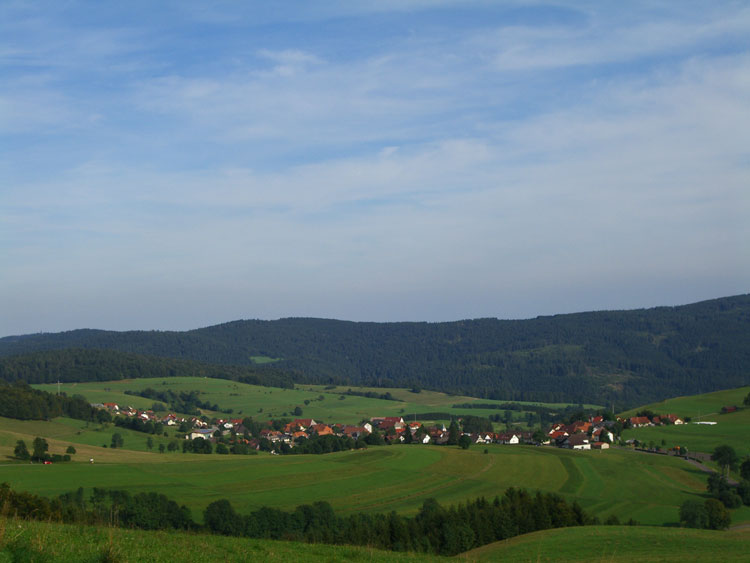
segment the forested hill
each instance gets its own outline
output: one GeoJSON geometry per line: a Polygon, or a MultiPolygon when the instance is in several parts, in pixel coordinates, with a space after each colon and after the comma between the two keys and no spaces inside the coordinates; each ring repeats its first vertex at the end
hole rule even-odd
{"type": "Polygon", "coordinates": [[[612,401],[620,405],[635,405],[677,395],[698,393],[750,384],[750,294],[673,307],[571,314],[520,320],[483,319],[441,323],[362,323],[317,319],[295,318],[272,321],[237,321],[187,332],[118,332],[90,330],[0,338],[0,356],[63,348],[106,348],[147,355],[197,360],[213,364],[251,365],[255,356],[280,358],[273,368],[303,375],[309,381],[390,386],[413,386],[492,398],[526,400],[601,402],[612,401]]]}
{"type": "Polygon", "coordinates": [[[274,368],[207,364],[195,361],[141,355],[110,350],[84,349],[64,349],[35,352],[13,356],[0,357],[0,382],[12,382],[23,381],[30,384],[41,383],[94,381],[105,381],[151,377],[172,377],[176,376],[205,377],[236,380],[245,383],[281,387],[293,387],[292,374],[274,368]]]}

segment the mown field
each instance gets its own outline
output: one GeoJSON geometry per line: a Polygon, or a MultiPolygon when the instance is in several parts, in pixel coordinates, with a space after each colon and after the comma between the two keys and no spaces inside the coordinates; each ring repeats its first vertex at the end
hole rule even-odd
{"type": "MultiPolygon", "coordinates": [[[[266,454],[250,456],[228,456],[117,450],[75,442],[75,429],[64,422],[32,423],[4,420],[0,424],[0,454],[6,461],[1,470],[3,479],[14,488],[50,496],[84,487],[122,488],[132,492],[159,491],[188,506],[198,520],[208,503],[227,497],[239,512],[247,512],[265,505],[285,509],[326,499],[341,515],[358,511],[414,514],[425,499],[433,497],[445,505],[480,496],[493,497],[511,486],[561,493],[603,519],[613,513],[623,520],[633,518],[644,524],[676,524],[678,506],[686,499],[703,497],[707,475],[681,459],[622,450],[581,452],[529,446],[474,446],[466,452],[455,447],[404,445],[373,447],[366,450],[315,456],[273,456],[266,454]],[[16,439],[26,439],[29,444],[35,435],[49,437],[51,452],[62,453],[69,443],[76,443],[75,462],[44,465],[12,462],[10,458],[16,439]],[[51,437],[52,431],[59,432],[70,427],[68,436],[51,437]]],[[[750,520],[750,509],[736,510],[734,522],[750,520]]]]}
{"type": "MultiPolygon", "coordinates": [[[[421,420],[419,414],[438,411],[452,415],[469,414],[486,417],[492,414],[503,414],[504,410],[453,408],[453,404],[482,403],[502,405],[504,401],[496,401],[451,395],[429,391],[414,393],[406,389],[372,388],[351,387],[355,391],[383,394],[390,392],[396,401],[342,394],[351,388],[304,385],[291,389],[255,386],[221,379],[180,377],[167,378],[154,378],[101,382],[60,384],[60,390],[69,395],[80,394],[93,403],[114,402],[142,409],[149,409],[155,400],[125,394],[125,391],[141,391],[148,387],[158,390],[186,391],[199,390],[201,400],[232,411],[231,417],[251,416],[261,420],[293,416],[292,412],[297,406],[302,409],[304,418],[320,419],[327,423],[355,424],[362,420],[377,416],[401,416],[405,418],[421,420]]],[[[57,384],[41,384],[32,386],[55,394],[58,388],[57,384]]],[[[526,420],[526,411],[512,411],[514,420],[526,420]]],[[[558,408],[568,406],[564,404],[527,403],[558,408]]],[[[219,412],[207,411],[208,414],[223,415],[219,412]]]]}
{"type": "Polygon", "coordinates": [[[577,528],[567,528],[535,532],[492,544],[461,554],[456,558],[471,561],[566,562],[583,561],[620,562],[710,562],[749,561],[750,530],[715,531],[673,528],[659,528],[639,526],[588,526],[577,528]]]}
{"type": "Polygon", "coordinates": [[[173,532],[161,532],[23,521],[0,517],[0,562],[99,562],[104,561],[124,563],[137,562],[171,563],[178,561],[187,563],[251,561],[287,562],[308,561],[364,561],[376,563],[431,561],[447,561],[447,559],[416,554],[382,551],[366,547],[318,545],[283,541],[262,540],[173,532]]]}
{"type": "Polygon", "coordinates": [[[716,446],[724,444],[732,445],[740,456],[750,455],[750,408],[742,407],[743,400],[750,391],[750,386],[736,389],[726,390],[700,395],[674,398],[628,411],[622,416],[634,416],[637,411],[648,409],[656,413],[673,413],[683,417],[691,417],[693,421],[716,421],[717,425],[704,425],[692,424],[649,427],[627,430],[623,432],[623,439],[637,439],[648,443],[652,441],[661,446],[664,439],[665,447],[682,446],[692,451],[712,452],[716,446]],[[732,405],[741,407],[736,413],[721,414],[721,407],[732,405]]]}

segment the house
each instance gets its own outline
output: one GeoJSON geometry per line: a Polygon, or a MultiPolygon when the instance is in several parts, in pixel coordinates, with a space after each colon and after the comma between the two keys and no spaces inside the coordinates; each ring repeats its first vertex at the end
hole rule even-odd
{"type": "Polygon", "coordinates": [[[217,428],[206,428],[204,429],[193,429],[190,433],[186,435],[186,439],[192,440],[200,437],[209,440],[213,438],[213,435],[217,428]]]}
{"type": "Polygon", "coordinates": [[[643,416],[641,417],[630,417],[628,420],[632,428],[636,428],[651,425],[651,422],[648,417],[643,416]]]}
{"type": "Polygon", "coordinates": [[[562,447],[564,447],[576,450],[590,450],[591,446],[590,442],[587,436],[581,433],[580,433],[567,437],[563,443],[562,447]]]}
{"type": "Polygon", "coordinates": [[[319,424],[313,419],[296,419],[290,423],[291,429],[297,429],[305,431],[312,426],[319,424]]]}
{"type": "Polygon", "coordinates": [[[520,439],[517,434],[509,433],[498,433],[496,439],[497,443],[504,444],[520,444],[520,439]]]}
{"type": "Polygon", "coordinates": [[[592,449],[599,449],[601,450],[610,448],[610,444],[606,442],[594,442],[591,446],[592,449]]]}
{"type": "Polygon", "coordinates": [[[330,426],[320,423],[318,424],[314,424],[309,427],[309,431],[314,433],[319,436],[330,435],[334,434],[333,430],[330,426]]]}
{"type": "Polygon", "coordinates": [[[674,414],[668,414],[663,417],[673,424],[678,425],[684,424],[684,420],[681,419],[681,418],[674,414]]]}
{"type": "Polygon", "coordinates": [[[723,406],[721,410],[721,412],[725,414],[735,412],[738,410],[738,406],[723,406]]]}
{"type": "Polygon", "coordinates": [[[371,433],[363,426],[344,426],[342,429],[342,434],[343,434],[357,440],[360,436],[371,433]]]}

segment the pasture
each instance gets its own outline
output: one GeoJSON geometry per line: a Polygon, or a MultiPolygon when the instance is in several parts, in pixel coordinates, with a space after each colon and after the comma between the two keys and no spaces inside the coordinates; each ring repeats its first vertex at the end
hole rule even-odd
{"type": "Polygon", "coordinates": [[[747,561],[750,530],[713,531],[677,528],[659,528],[639,526],[588,526],[575,528],[565,528],[535,532],[485,546],[461,554],[456,558],[468,561],[517,561],[550,562],[599,561],[628,563],[632,561],[647,562],[686,562],[747,561]]]}
{"type": "Polygon", "coordinates": [[[383,551],[367,547],[330,545],[228,537],[180,532],[149,531],[25,521],[0,517],[0,561],[37,561],[66,563],[72,561],[99,561],[172,563],[176,561],[187,563],[251,561],[277,562],[302,561],[352,562],[363,561],[375,563],[437,561],[447,561],[448,559],[420,554],[383,551]]]}
{"type": "MultiPolygon", "coordinates": [[[[260,420],[279,418],[296,418],[293,414],[295,407],[301,407],[304,418],[311,418],[329,423],[355,424],[375,416],[401,416],[410,420],[422,420],[419,413],[444,412],[452,416],[467,414],[486,417],[493,414],[503,414],[504,410],[453,408],[452,404],[483,403],[502,405],[504,401],[494,401],[427,391],[413,393],[406,389],[315,386],[311,385],[299,385],[294,389],[287,389],[249,385],[229,380],[206,378],[174,377],[60,384],[60,390],[70,396],[80,394],[93,403],[113,402],[141,409],[150,409],[155,400],[125,394],[125,390],[138,392],[150,387],[158,391],[169,389],[175,392],[198,390],[202,401],[217,405],[220,409],[231,410],[231,414],[206,410],[206,415],[239,418],[247,416],[260,420]],[[342,394],[349,390],[382,394],[389,392],[397,401],[342,394]]],[[[41,384],[32,386],[52,393],[57,392],[58,384],[41,384]]],[[[519,422],[526,419],[526,411],[512,411],[513,419],[519,422]]],[[[560,408],[568,405],[559,404],[525,403],[560,408]]]]}
{"type": "Polygon", "coordinates": [[[634,416],[636,411],[647,409],[660,414],[674,413],[682,417],[691,417],[693,421],[716,421],[717,425],[707,425],[692,424],[647,427],[627,430],[622,433],[623,439],[636,439],[648,443],[652,441],[657,445],[668,448],[681,445],[691,451],[712,452],[716,446],[724,444],[732,445],[740,456],[750,455],[750,408],[742,408],[742,401],[750,391],[750,386],[736,389],[724,390],[706,394],[676,398],[649,405],[625,413],[621,416],[634,416]],[[740,406],[738,411],[726,414],[721,413],[722,406],[740,406]]]}
{"type": "MultiPolygon", "coordinates": [[[[511,486],[559,493],[603,519],[613,513],[623,520],[633,518],[641,523],[659,525],[676,523],[678,506],[688,498],[702,498],[707,476],[682,459],[621,450],[583,452],[544,447],[488,445],[463,450],[453,447],[406,445],[385,446],[326,455],[274,456],[263,453],[255,456],[207,455],[119,450],[77,444],[73,462],[48,465],[8,462],[2,467],[3,479],[15,488],[50,496],[76,489],[80,486],[118,488],[133,492],[159,491],[192,509],[194,517],[200,519],[202,511],[211,501],[227,497],[239,512],[247,512],[265,505],[288,510],[302,504],[326,499],[339,513],[396,511],[406,515],[414,514],[426,499],[435,498],[443,504],[452,504],[480,496],[492,498],[511,486]],[[90,457],[95,457],[95,464],[87,463],[90,457]]],[[[35,425],[13,431],[9,430],[17,421],[3,421],[0,433],[0,454],[10,457],[15,440],[22,436],[29,444],[35,435],[51,437],[39,425],[48,424],[59,430],[62,423],[30,423],[35,425]],[[33,431],[24,435],[20,430],[33,431]]],[[[50,439],[51,451],[61,453],[70,441],[68,435],[50,439]]],[[[750,509],[744,508],[735,512],[735,521],[750,520],[750,509]]]]}

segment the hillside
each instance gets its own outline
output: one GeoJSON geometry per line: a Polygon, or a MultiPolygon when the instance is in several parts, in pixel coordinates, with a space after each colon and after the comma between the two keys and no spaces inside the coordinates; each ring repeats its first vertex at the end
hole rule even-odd
{"type": "Polygon", "coordinates": [[[673,398],[625,412],[622,416],[634,416],[636,411],[649,410],[658,414],[676,414],[683,418],[688,417],[694,422],[713,422],[717,424],[691,424],[660,426],[651,426],[624,430],[622,435],[624,439],[636,439],[647,444],[652,443],[668,447],[681,446],[691,451],[712,452],[716,446],[724,444],[732,445],[740,456],[750,455],[750,407],[743,407],[743,401],[750,391],[750,387],[743,387],[704,394],[673,398]],[[721,413],[724,406],[739,406],[738,410],[730,413],[721,413]]]}
{"type": "Polygon", "coordinates": [[[196,361],[143,355],[113,350],[83,349],[46,350],[45,351],[0,358],[0,381],[12,382],[19,380],[32,384],[61,382],[105,381],[151,377],[174,377],[179,376],[216,378],[240,381],[246,383],[284,387],[293,387],[291,375],[269,366],[262,367],[248,366],[214,365],[196,361]]]}
{"type": "Polygon", "coordinates": [[[569,314],[525,320],[482,319],[440,323],[360,323],[332,320],[293,318],[274,321],[245,320],[184,332],[74,330],[69,332],[0,338],[0,356],[11,356],[65,348],[108,349],[153,356],[195,360],[211,364],[251,366],[271,358],[273,368],[292,374],[297,381],[400,387],[413,386],[487,398],[557,402],[613,403],[619,406],[641,404],[676,396],[750,384],[750,294],[676,307],[569,314]]]}
{"type": "Polygon", "coordinates": [[[748,560],[747,543],[750,538],[750,531],[746,529],[726,532],[677,528],[662,528],[634,526],[587,526],[536,532],[488,545],[462,554],[457,558],[469,561],[484,561],[583,562],[589,561],[626,562],[703,562],[748,560]]]}
{"type": "Polygon", "coordinates": [[[16,520],[0,517],[0,561],[58,562],[85,561],[139,562],[143,561],[171,563],[178,560],[185,563],[257,561],[281,562],[300,561],[361,561],[385,563],[407,561],[447,561],[447,558],[411,553],[401,553],[354,546],[338,546],[281,541],[238,538],[180,532],[149,531],[16,520]]]}

